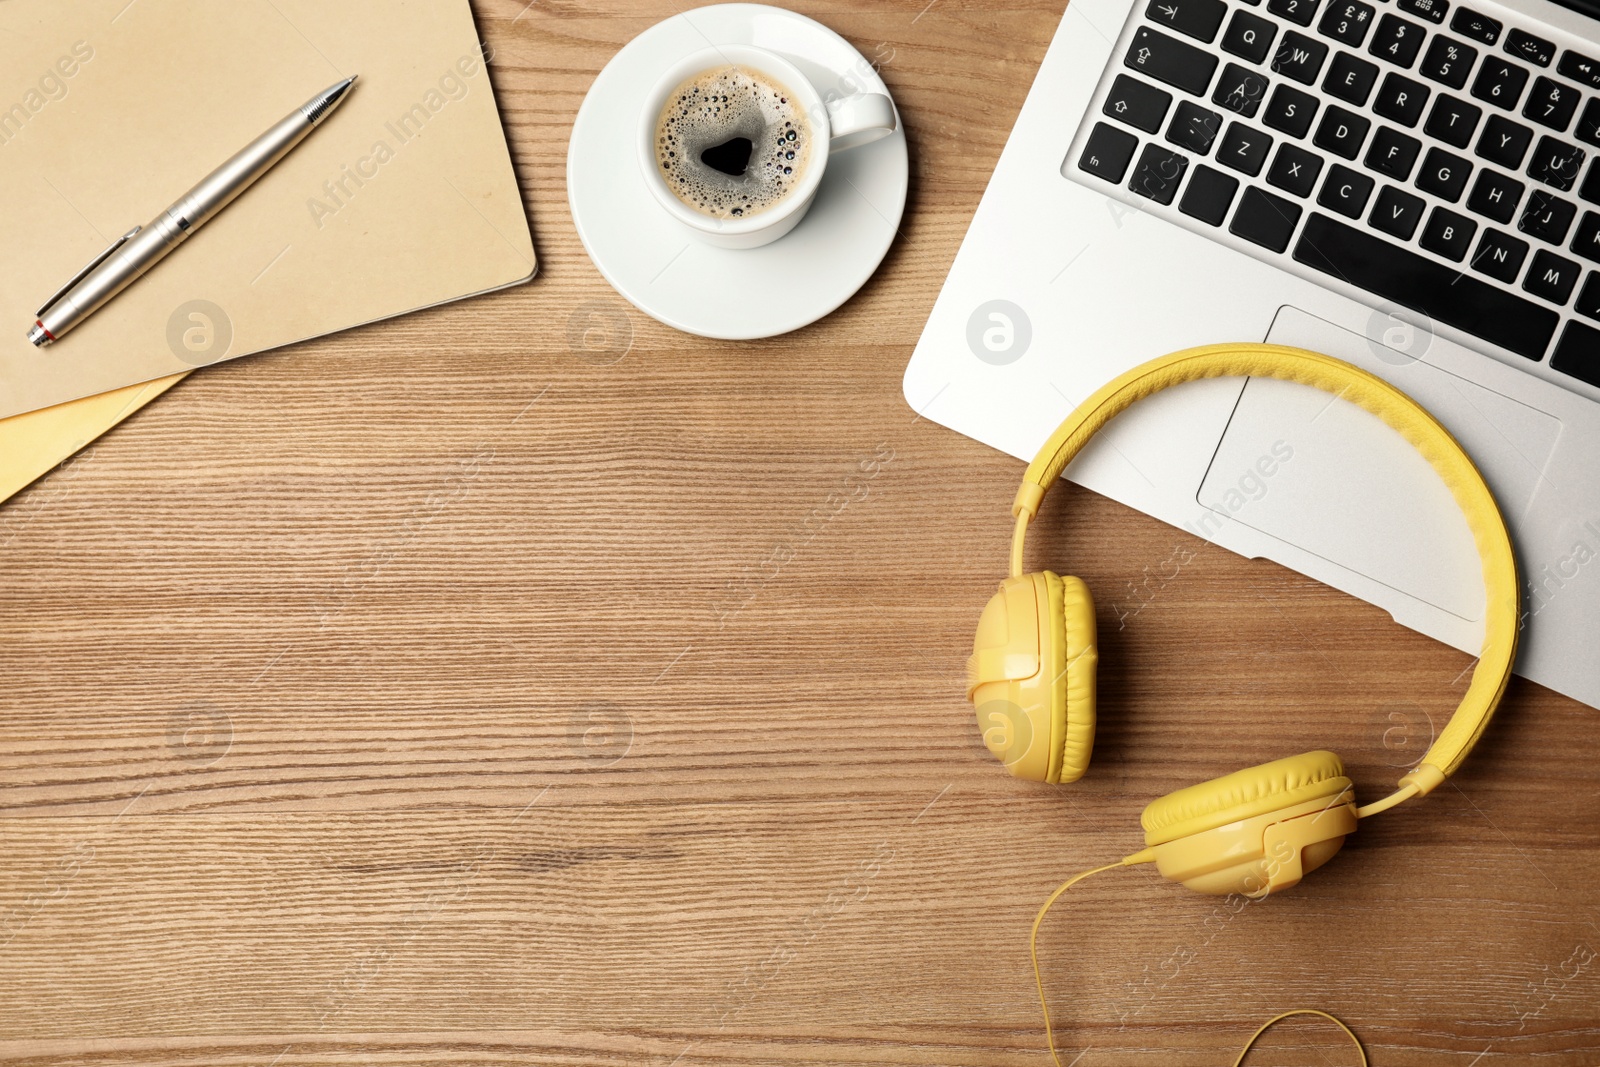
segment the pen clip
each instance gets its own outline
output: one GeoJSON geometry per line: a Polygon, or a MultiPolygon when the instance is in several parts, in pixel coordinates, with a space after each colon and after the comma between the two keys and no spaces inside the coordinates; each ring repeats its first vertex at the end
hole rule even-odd
{"type": "Polygon", "coordinates": [[[116,240],[108,247],[85,266],[46,301],[36,314],[36,317],[41,317],[69,291],[106,260],[119,248],[142,230],[142,225],[134,228],[116,240]]]}

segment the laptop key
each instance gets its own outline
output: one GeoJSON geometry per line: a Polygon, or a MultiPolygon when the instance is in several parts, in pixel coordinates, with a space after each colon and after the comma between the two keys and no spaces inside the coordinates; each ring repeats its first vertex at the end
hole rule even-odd
{"type": "Polygon", "coordinates": [[[1490,46],[1494,45],[1498,39],[1502,26],[1500,22],[1466,8],[1458,8],[1451,22],[1451,29],[1455,32],[1490,46]]]}
{"type": "Polygon", "coordinates": [[[1564,305],[1575,287],[1581,268],[1577,263],[1542,249],[1535,253],[1523,284],[1524,290],[1558,305],[1564,305]]]}
{"type": "Polygon", "coordinates": [[[1436,24],[1442,23],[1449,5],[1448,0],[1397,0],[1397,8],[1436,24]]]}
{"type": "Polygon", "coordinates": [[[1409,128],[1415,127],[1421,116],[1431,91],[1428,87],[1398,74],[1391,72],[1386,75],[1373,103],[1373,112],[1409,128]]]}
{"type": "Polygon", "coordinates": [[[1533,130],[1502,116],[1491,115],[1477,144],[1476,155],[1509,169],[1519,169],[1528,148],[1532,141],[1533,130]]]}
{"type": "Polygon", "coordinates": [[[1528,77],[1527,69],[1491,55],[1486,57],[1473,84],[1471,92],[1474,97],[1507,110],[1514,108],[1528,77]]]}
{"type": "Polygon", "coordinates": [[[1381,17],[1368,52],[1403,68],[1410,68],[1421,46],[1424,30],[1421,25],[1400,18],[1392,14],[1385,14],[1381,17]]]}
{"type": "Polygon", "coordinates": [[[1359,48],[1365,39],[1367,33],[1373,23],[1375,11],[1372,6],[1359,0],[1336,0],[1328,6],[1318,24],[1318,32],[1353,48],[1359,48]]]}
{"type": "Polygon", "coordinates": [[[1238,64],[1228,63],[1219,78],[1212,96],[1213,102],[1246,117],[1253,117],[1265,96],[1268,82],[1264,76],[1238,64]]]}
{"type": "Polygon", "coordinates": [[[1478,53],[1473,47],[1436,34],[1430,42],[1419,69],[1423,77],[1439,82],[1455,90],[1462,89],[1478,53]]]}
{"type": "Polygon", "coordinates": [[[1534,360],[1541,358],[1561,318],[1557,312],[1495,284],[1491,284],[1319,212],[1312,212],[1307,219],[1292,255],[1300,263],[1392,302],[1419,311],[1433,319],[1534,360]]]}
{"type": "Polygon", "coordinates": [[[1572,119],[1581,95],[1577,89],[1556,82],[1544,76],[1537,77],[1523,110],[1523,116],[1557,131],[1564,131],[1572,119]]]}
{"type": "Polygon", "coordinates": [[[1380,191],[1368,220],[1368,224],[1401,240],[1409,240],[1421,219],[1426,204],[1421,198],[1391,186],[1386,186],[1380,191]]]}
{"type": "Polygon", "coordinates": [[[1580,140],[1592,145],[1600,146],[1600,97],[1591,97],[1585,105],[1575,131],[1575,136],[1580,140]]]}
{"type": "Polygon", "coordinates": [[[1419,189],[1437,196],[1448,202],[1453,203],[1460,199],[1468,178],[1473,168],[1471,162],[1437,148],[1429,148],[1414,183],[1419,189]]]}
{"type": "Polygon", "coordinates": [[[1548,136],[1541,136],[1529,161],[1527,173],[1536,180],[1564,191],[1571,190],[1576,181],[1585,156],[1582,149],[1548,136]]]}
{"type": "Polygon", "coordinates": [[[1600,263],[1600,215],[1592,211],[1585,211],[1579,221],[1578,228],[1569,247],[1571,251],[1594,262],[1600,263]]]}
{"type": "Polygon", "coordinates": [[[1600,204],[1600,155],[1590,165],[1584,180],[1579,189],[1579,197],[1591,203],[1600,204]]]}
{"type": "Polygon", "coordinates": [[[1558,246],[1564,241],[1577,211],[1576,205],[1544,190],[1534,189],[1518,220],[1518,231],[1558,246]]]}
{"type": "Polygon", "coordinates": [[[1267,56],[1277,32],[1276,24],[1255,14],[1239,10],[1234,13],[1223,36],[1222,45],[1223,50],[1254,63],[1262,63],[1267,56]]]}
{"type": "Polygon", "coordinates": [[[1477,222],[1439,206],[1432,210],[1419,242],[1424,249],[1458,263],[1464,259],[1477,228],[1477,222]]]}
{"type": "Polygon", "coordinates": [[[1314,16],[1318,0],[1268,0],[1267,10],[1271,13],[1303,26],[1309,26],[1314,16]]]}
{"type": "Polygon", "coordinates": [[[1301,205],[1250,185],[1245,190],[1229,227],[1231,233],[1276,252],[1284,252],[1302,212],[1301,205]]]}
{"type": "Polygon", "coordinates": [[[1317,199],[1318,204],[1353,219],[1359,219],[1375,184],[1374,179],[1337,163],[1331,167],[1317,199]]]}
{"type": "Polygon", "coordinates": [[[1420,151],[1420,141],[1402,134],[1392,128],[1380,126],[1374,136],[1363,163],[1368,168],[1400,181],[1405,181],[1408,177],[1420,151]]]}
{"type": "Polygon", "coordinates": [[[1281,144],[1268,170],[1267,183],[1303,198],[1309,196],[1323,167],[1323,159],[1315,154],[1288,142],[1281,144]]]}
{"type": "Polygon", "coordinates": [[[1516,28],[1508,32],[1504,47],[1508,53],[1523,59],[1540,67],[1548,67],[1554,56],[1555,47],[1553,43],[1516,28]]]}
{"type": "Polygon", "coordinates": [[[1568,50],[1563,53],[1556,70],[1563,76],[1594,89],[1600,89],[1600,62],[1578,53],[1568,50]]]}
{"type": "Polygon", "coordinates": [[[1600,320],[1600,273],[1591,271],[1586,276],[1574,305],[1574,309],[1577,313],[1593,319],[1600,320]]]}
{"type": "Polygon", "coordinates": [[[1480,172],[1467,201],[1468,210],[1502,224],[1508,224],[1514,216],[1525,187],[1522,183],[1486,168],[1480,172]]]}
{"type": "Polygon", "coordinates": [[[1130,191],[1164,205],[1171,203],[1188,165],[1187,157],[1154,144],[1147,144],[1141,154],[1129,182],[1130,191]]]}
{"type": "Polygon", "coordinates": [[[1357,58],[1349,53],[1341,52],[1334,57],[1322,84],[1323,91],[1334,97],[1357,106],[1364,105],[1377,78],[1378,68],[1373,64],[1357,58]]]}
{"type": "Polygon", "coordinates": [[[1236,121],[1230,122],[1217,153],[1217,162],[1253,177],[1260,173],[1273,140],[1271,136],[1236,121]]]}
{"type": "Polygon", "coordinates": [[[1222,126],[1222,117],[1218,112],[1212,111],[1190,101],[1180,101],[1165,136],[1166,140],[1199,155],[1206,155],[1222,126]]]}
{"type": "Polygon", "coordinates": [[[1486,228],[1471,261],[1472,269],[1506,283],[1514,282],[1529,248],[1527,243],[1502,232],[1486,228]]]}
{"type": "Polygon", "coordinates": [[[1426,133],[1454,147],[1465,148],[1470,142],[1483,111],[1476,106],[1446,94],[1440,94],[1436,100],[1424,127],[1426,133]]]}
{"type": "Polygon", "coordinates": [[[1273,91],[1263,118],[1264,125],[1297,138],[1303,138],[1309,129],[1321,103],[1314,97],[1285,84],[1279,84],[1273,91]]]}
{"type": "Polygon", "coordinates": [[[1271,67],[1273,72],[1308,85],[1314,82],[1328,51],[1328,46],[1320,42],[1293,31],[1287,31],[1275,52],[1271,67]]]}
{"type": "Polygon", "coordinates": [[[1568,322],[1551,358],[1552,368],[1592,385],[1600,386],[1600,331],[1575,320],[1568,322]]]}
{"type": "Polygon", "coordinates": [[[1218,62],[1217,58],[1196,47],[1142,25],[1136,32],[1124,61],[1126,67],[1140,71],[1160,81],[1196,96],[1204,94],[1218,62]]]}
{"type": "Polygon", "coordinates": [[[1137,146],[1138,138],[1134,135],[1104,122],[1097,122],[1087,140],[1078,164],[1079,168],[1111,183],[1120,183],[1137,146]]]}
{"type": "Polygon", "coordinates": [[[1226,215],[1239,185],[1238,179],[1204,165],[1196,166],[1178,206],[1182,213],[1201,220],[1214,227],[1220,226],[1226,215]]]}
{"type": "Polygon", "coordinates": [[[1215,37],[1227,10],[1226,4],[1221,0],[1150,0],[1145,10],[1145,17],[1153,23],[1169,27],[1185,35],[1209,44],[1215,37]]]}
{"type": "Polygon", "coordinates": [[[1156,133],[1159,129],[1171,102],[1171,95],[1146,83],[1120,73],[1115,79],[1101,111],[1106,115],[1148,133],[1156,133]]]}
{"type": "Polygon", "coordinates": [[[1356,158],[1370,126],[1370,120],[1335,106],[1329,106],[1318,126],[1313,142],[1317,146],[1351,160],[1356,158]]]}

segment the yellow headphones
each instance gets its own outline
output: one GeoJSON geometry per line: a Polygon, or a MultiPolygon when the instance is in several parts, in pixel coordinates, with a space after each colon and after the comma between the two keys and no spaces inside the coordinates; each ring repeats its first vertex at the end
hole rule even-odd
{"type": "Polygon", "coordinates": [[[1519,634],[1519,583],[1509,535],[1489,488],[1462,448],[1432,416],[1394,386],[1341,360],[1299,349],[1261,344],[1232,344],[1186,349],[1134,368],[1097,391],[1068,417],[1031,462],[1012,507],[1016,522],[1008,577],[983,611],[968,668],[968,697],[974,702],[985,744],[1018,778],[1055,783],[1074,782],[1089,766],[1095,727],[1096,624],[1092,599],[1084,583],[1076,577],[1023,572],[1025,534],[1047,491],[1075,455],[1112,417],[1146,396],[1186,381],[1225,376],[1271,377],[1311,385],[1359,404],[1399,432],[1435,467],[1469,523],[1482,561],[1486,601],[1484,644],[1466,694],[1446,727],[1418,765],[1400,779],[1396,793],[1359,809],[1339,756],[1322,750],[1280,759],[1173,792],[1145,807],[1142,817],[1146,848],[1123,859],[1122,864],[1154,861],[1163,875],[1204,893],[1261,895],[1292,886],[1335,854],[1358,821],[1435,788],[1458,767],[1484,730],[1508,684],[1519,634]]]}

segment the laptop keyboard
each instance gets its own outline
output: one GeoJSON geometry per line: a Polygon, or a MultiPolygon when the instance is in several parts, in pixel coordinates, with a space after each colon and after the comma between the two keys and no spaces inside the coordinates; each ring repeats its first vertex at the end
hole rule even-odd
{"type": "Polygon", "coordinates": [[[1556,380],[1600,386],[1600,60],[1552,42],[1557,35],[1439,0],[1139,0],[1062,172],[1172,220],[1307,277],[1333,278],[1367,294],[1367,302],[1410,308],[1528,362],[1547,364],[1556,380]]]}

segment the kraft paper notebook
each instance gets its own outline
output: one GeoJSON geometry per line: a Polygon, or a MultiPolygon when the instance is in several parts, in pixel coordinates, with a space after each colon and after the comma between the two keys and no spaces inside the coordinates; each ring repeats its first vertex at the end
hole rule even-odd
{"type": "MultiPolygon", "coordinates": [[[[467,0],[232,0],[224,5],[176,0],[7,0],[0,16],[0,418],[45,408],[527,280],[536,269],[532,240],[467,0]],[[22,336],[39,305],[114,238],[151,219],[221,162],[323,87],[352,72],[362,76],[347,102],[288,157],[173,254],[57,344],[41,352],[22,336]]],[[[0,421],[0,466],[30,449],[39,460],[92,438],[168,383],[27,419],[0,421]]]]}

